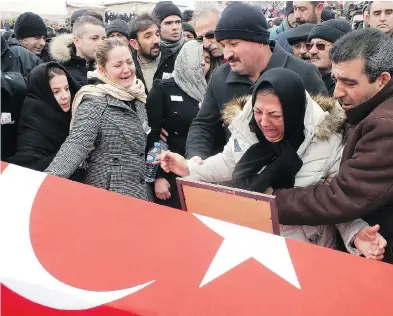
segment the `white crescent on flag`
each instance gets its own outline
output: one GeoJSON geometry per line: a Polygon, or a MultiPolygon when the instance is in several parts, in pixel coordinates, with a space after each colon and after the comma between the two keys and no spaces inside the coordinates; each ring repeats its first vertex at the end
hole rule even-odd
{"type": "Polygon", "coordinates": [[[8,165],[0,176],[0,201],[1,205],[0,214],[0,256],[0,282],[16,293],[34,302],[51,308],[65,310],[83,310],[95,307],[120,299],[136,292],[153,283],[155,280],[130,288],[113,291],[90,291],[76,288],[59,281],[46,271],[35,255],[31,242],[29,228],[31,210],[37,193],[47,174],[12,165],[8,165]]]}

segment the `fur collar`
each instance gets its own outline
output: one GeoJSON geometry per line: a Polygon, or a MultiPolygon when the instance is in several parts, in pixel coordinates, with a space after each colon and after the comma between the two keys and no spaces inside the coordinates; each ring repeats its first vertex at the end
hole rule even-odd
{"type": "MultiPolygon", "coordinates": [[[[337,102],[333,98],[320,95],[318,95],[311,98],[321,107],[323,111],[328,112],[328,114],[322,122],[318,126],[315,132],[316,137],[322,140],[326,140],[330,137],[332,133],[343,133],[346,121],[346,117],[345,112],[337,102]]],[[[222,119],[225,124],[229,125],[235,117],[239,114],[250,97],[250,96],[245,95],[240,97],[235,98],[227,103],[222,113],[222,119]]]]}
{"type": "Polygon", "coordinates": [[[54,38],[51,42],[50,45],[50,54],[53,59],[58,62],[61,63],[69,62],[72,58],[73,34],[65,34],[54,38]]]}

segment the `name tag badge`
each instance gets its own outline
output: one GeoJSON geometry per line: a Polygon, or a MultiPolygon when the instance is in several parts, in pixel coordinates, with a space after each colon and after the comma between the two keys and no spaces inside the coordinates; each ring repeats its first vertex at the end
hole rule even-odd
{"type": "Polygon", "coordinates": [[[10,124],[12,124],[16,121],[12,121],[11,117],[11,113],[7,113],[3,112],[2,114],[1,112],[1,117],[0,119],[1,125],[10,124]]]}
{"type": "Polygon", "coordinates": [[[168,79],[172,77],[172,73],[169,73],[163,72],[162,79],[168,79]]]}
{"type": "Polygon", "coordinates": [[[178,102],[182,102],[183,100],[182,96],[175,96],[171,95],[170,98],[171,96],[171,101],[178,102]]]}

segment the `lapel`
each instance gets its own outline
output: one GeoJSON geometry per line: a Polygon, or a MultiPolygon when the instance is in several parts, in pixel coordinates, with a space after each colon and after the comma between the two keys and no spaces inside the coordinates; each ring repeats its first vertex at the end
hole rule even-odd
{"type": "Polygon", "coordinates": [[[140,120],[136,112],[134,111],[124,102],[109,95],[107,95],[107,103],[109,107],[113,107],[120,108],[125,112],[130,112],[128,117],[132,117],[134,119],[127,122],[127,119],[126,120],[122,120],[110,115],[107,116],[107,119],[117,127],[122,133],[127,142],[131,144],[135,143],[136,139],[140,139],[133,134],[138,128],[137,124],[140,123],[140,127],[141,125],[140,120]],[[134,127],[129,128],[133,125],[134,127]],[[128,122],[125,124],[123,123],[128,122]]]}

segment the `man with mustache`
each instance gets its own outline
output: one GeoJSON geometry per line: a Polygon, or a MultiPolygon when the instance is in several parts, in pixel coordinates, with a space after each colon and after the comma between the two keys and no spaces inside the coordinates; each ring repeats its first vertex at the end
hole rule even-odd
{"type": "Polygon", "coordinates": [[[315,25],[307,23],[297,27],[284,32],[286,36],[288,42],[292,47],[294,56],[303,60],[307,62],[311,62],[310,59],[310,55],[306,48],[308,41],[308,37],[311,31],[314,26],[315,25]]]}
{"type": "Polygon", "coordinates": [[[265,17],[258,8],[241,2],[235,2],[225,8],[215,30],[215,39],[223,46],[224,56],[228,62],[215,70],[209,82],[205,96],[198,115],[194,120],[190,128],[187,141],[186,156],[200,162],[213,154],[222,151],[230,136],[229,128],[224,127],[221,118],[221,114],[226,104],[234,98],[249,94],[251,86],[255,83],[262,73],[273,68],[282,67],[295,71],[303,80],[306,88],[311,94],[327,93],[325,86],[317,69],[312,65],[304,62],[285,52],[280,45],[273,41],[269,41],[268,25],[265,17]]]}
{"type": "Polygon", "coordinates": [[[16,21],[14,26],[14,30],[15,38],[10,40],[8,44],[11,47],[16,45],[21,46],[27,49],[37,56],[39,56],[46,44],[45,39],[47,35],[47,29],[45,24],[42,18],[38,15],[31,12],[25,12],[18,17],[16,21]]]}
{"type": "Polygon", "coordinates": [[[221,14],[221,10],[215,5],[211,4],[202,7],[195,11],[193,17],[195,25],[195,29],[198,36],[197,40],[201,41],[206,49],[210,51],[213,57],[211,61],[211,66],[210,73],[211,73],[224,62],[223,53],[223,47],[215,38],[214,30],[215,30],[221,14]]]}
{"type": "Polygon", "coordinates": [[[308,37],[309,43],[305,44],[309,54],[311,63],[317,67],[322,76],[322,78],[330,95],[333,95],[335,87],[335,83],[331,76],[332,67],[332,63],[329,57],[329,53],[332,46],[339,38],[352,31],[351,25],[346,20],[329,20],[313,27],[308,37]]]}
{"type": "Polygon", "coordinates": [[[149,14],[143,14],[133,20],[130,26],[130,44],[134,50],[133,55],[136,71],[136,77],[144,83],[147,95],[151,89],[155,79],[166,79],[170,78],[173,71],[176,58],[176,54],[171,49],[160,46],[160,26],[159,22],[149,14]]]}
{"type": "Polygon", "coordinates": [[[293,1],[294,13],[294,17],[296,25],[300,26],[299,25],[307,23],[316,24],[320,24],[322,20],[321,17],[324,6],[324,3],[319,1],[293,1]]]}
{"type": "MultiPolygon", "coordinates": [[[[344,149],[339,172],[328,184],[317,184],[311,187],[275,191],[281,225],[317,225],[341,223],[361,217],[371,226],[375,224],[378,232],[388,241],[384,261],[393,263],[393,161],[391,154],[393,146],[393,46],[389,36],[373,28],[367,28],[348,33],[338,40],[330,50],[330,58],[332,62],[332,75],[336,83],[334,95],[346,112],[348,123],[345,133],[346,144],[344,149]]],[[[369,239],[373,240],[372,232],[369,239]]]]}
{"type": "Polygon", "coordinates": [[[368,10],[367,22],[371,28],[375,28],[385,33],[391,37],[393,36],[393,1],[369,1],[367,10],[368,10]]]}

